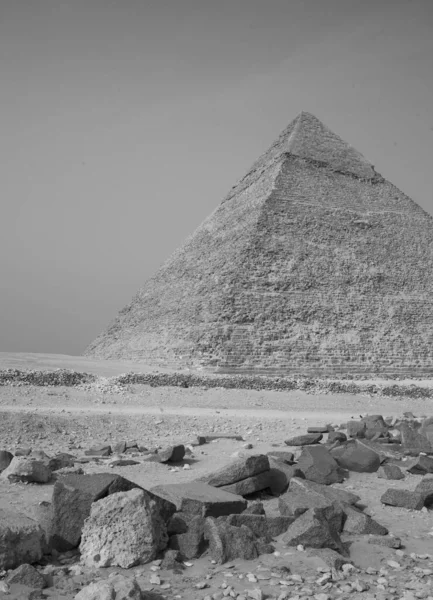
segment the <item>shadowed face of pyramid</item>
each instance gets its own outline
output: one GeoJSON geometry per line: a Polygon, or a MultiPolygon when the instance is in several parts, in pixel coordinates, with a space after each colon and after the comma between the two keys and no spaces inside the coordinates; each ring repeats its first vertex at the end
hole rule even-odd
{"type": "Polygon", "coordinates": [[[213,368],[223,372],[335,375],[346,374],[430,374],[433,370],[433,232],[432,219],[419,206],[375,172],[373,166],[358,152],[309,113],[302,113],[289,125],[215,210],[145,285],[103,333],[89,347],[86,354],[106,358],[138,359],[152,364],[213,368]]]}

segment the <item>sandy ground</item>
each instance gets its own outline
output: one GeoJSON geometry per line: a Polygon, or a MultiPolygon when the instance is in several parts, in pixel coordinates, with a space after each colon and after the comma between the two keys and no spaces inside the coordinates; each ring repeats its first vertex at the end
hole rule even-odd
{"type": "MultiPolygon", "coordinates": [[[[366,414],[376,414],[401,416],[405,411],[412,411],[416,416],[433,415],[433,400],[400,400],[372,397],[366,395],[330,394],[310,395],[301,391],[283,392],[194,388],[157,388],[141,385],[130,385],[115,393],[103,393],[93,384],[74,388],[60,387],[0,386],[0,448],[12,451],[18,447],[29,447],[45,451],[49,456],[63,450],[80,456],[93,444],[135,440],[149,448],[174,443],[188,443],[200,434],[241,434],[244,441],[223,439],[195,448],[193,455],[175,468],[138,458],[140,465],[111,468],[104,459],[84,465],[85,472],[116,472],[148,489],[159,484],[190,481],[223,466],[237,453],[263,453],[275,448],[291,450],[284,443],[285,439],[305,432],[309,425],[339,424],[366,414]],[[251,450],[244,450],[245,441],[253,445],[251,450]],[[186,471],[183,464],[190,464],[186,471]]],[[[433,538],[429,533],[433,526],[433,511],[422,512],[386,507],[380,503],[380,497],[388,487],[414,489],[421,477],[409,474],[403,481],[386,481],[373,474],[352,474],[340,487],[356,492],[367,507],[366,511],[402,539],[406,552],[433,553],[433,538]]],[[[39,485],[10,484],[0,480],[0,507],[12,507],[30,516],[39,501],[51,499],[53,484],[39,485]]],[[[392,555],[392,550],[364,544],[354,544],[351,556],[363,567],[374,566],[392,555]]],[[[27,368],[40,368],[50,362],[49,356],[37,357],[26,364],[27,368]]],[[[122,365],[98,365],[105,375],[129,370],[122,365]]],[[[277,499],[267,498],[267,510],[271,513],[277,510],[277,499]]],[[[50,359],[53,368],[72,362],[50,359]]],[[[198,560],[196,567],[197,573],[205,566],[198,560]]]]}

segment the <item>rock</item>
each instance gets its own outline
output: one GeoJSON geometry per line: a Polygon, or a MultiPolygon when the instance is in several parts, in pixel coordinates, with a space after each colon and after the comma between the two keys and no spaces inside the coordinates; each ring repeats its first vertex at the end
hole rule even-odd
{"type": "Polygon", "coordinates": [[[118,467],[131,466],[140,464],[140,462],[135,460],[129,459],[120,459],[112,461],[109,464],[110,467],[118,467]]]}
{"type": "Polygon", "coordinates": [[[53,457],[48,460],[48,467],[52,472],[57,471],[61,469],[74,467],[74,461],[76,457],[70,454],[66,453],[60,453],[53,457]]]}
{"type": "Polygon", "coordinates": [[[422,455],[420,455],[410,466],[405,469],[411,474],[422,475],[429,474],[433,473],[433,457],[422,455]]]}
{"type": "Polygon", "coordinates": [[[123,454],[127,448],[127,444],[126,441],[122,440],[124,441],[119,441],[112,445],[112,452],[115,454],[123,454]]]}
{"type": "Polygon", "coordinates": [[[176,509],[191,514],[199,515],[203,517],[212,516],[216,517],[241,512],[247,508],[247,501],[241,497],[199,481],[188,482],[190,483],[170,484],[162,485],[151,488],[152,492],[172,502],[176,507],[176,509]]]}
{"type": "Polygon", "coordinates": [[[90,584],[84,588],[75,596],[74,600],[143,600],[148,598],[147,594],[143,594],[136,580],[125,577],[121,575],[116,575],[113,577],[90,584]]]}
{"type": "Polygon", "coordinates": [[[327,433],[328,433],[329,429],[329,426],[327,425],[323,426],[314,426],[308,427],[307,432],[308,434],[327,433]]]}
{"type": "Polygon", "coordinates": [[[315,434],[314,432],[310,434],[306,434],[294,437],[287,440],[286,439],[284,443],[289,446],[300,446],[318,444],[323,438],[323,434],[319,433],[315,434]]]}
{"type": "Polygon", "coordinates": [[[4,471],[9,465],[13,458],[13,454],[5,450],[1,450],[0,453],[0,472],[4,471]]]}
{"type": "Polygon", "coordinates": [[[32,519],[20,513],[0,508],[0,569],[13,569],[19,565],[25,563],[33,563],[38,561],[43,557],[44,541],[44,534],[40,526],[32,519]]]}
{"type": "Polygon", "coordinates": [[[227,523],[236,527],[245,526],[249,528],[257,538],[265,538],[269,540],[287,531],[288,527],[294,522],[294,517],[286,516],[267,517],[263,515],[258,515],[242,513],[237,515],[230,515],[227,519],[227,523]]]}
{"type": "Polygon", "coordinates": [[[109,445],[97,445],[93,446],[83,453],[87,456],[110,456],[112,452],[111,446],[109,445]]]}
{"type": "Polygon", "coordinates": [[[308,494],[320,494],[334,504],[341,508],[345,505],[352,505],[357,504],[360,500],[359,496],[343,489],[322,485],[305,479],[293,478],[289,485],[289,491],[302,491],[308,494]]]}
{"type": "Polygon", "coordinates": [[[317,508],[313,508],[308,510],[298,518],[289,527],[282,539],[287,546],[295,546],[302,545],[306,547],[321,548],[330,548],[344,555],[347,555],[347,551],[338,534],[338,531],[335,526],[335,510],[333,517],[329,510],[317,508]]]}
{"type": "Polygon", "coordinates": [[[424,505],[430,508],[433,503],[433,477],[426,475],[422,479],[417,485],[414,492],[422,495],[424,499],[424,505]]]}
{"type": "MultiPolygon", "coordinates": [[[[114,493],[139,488],[136,484],[118,475],[110,473],[100,473],[89,475],[71,475],[60,478],[54,485],[52,500],[53,519],[52,524],[52,534],[49,541],[50,546],[61,552],[73,549],[78,546],[84,521],[89,516],[91,507],[93,503],[114,493]]],[[[158,512],[166,523],[177,508],[170,502],[150,492],[145,491],[149,498],[155,500],[158,512]]]]}
{"type": "Polygon", "coordinates": [[[169,446],[163,449],[159,450],[157,455],[159,462],[164,463],[171,462],[176,463],[182,461],[185,455],[185,445],[175,445],[173,446],[169,446]]]}
{"type": "Polygon", "coordinates": [[[294,461],[294,453],[288,451],[284,451],[274,450],[276,451],[271,451],[267,452],[267,456],[276,460],[285,462],[289,465],[291,465],[294,461]]]}
{"type": "Polygon", "coordinates": [[[278,503],[280,514],[287,517],[297,518],[312,508],[319,508],[332,507],[332,502],[322,495],[301,490],[291,491],[290,490],[278,498],[278,503]]]}
{"type": "Polygon", "coordinates": [[[216,487],[226,486],[262,473],[269,470],[270,466],[268,456],[260,454],[237,459],[219,470],[207,476],[200,478],[200,480],[209,485],[216,487]]]}
{"type": "Polygon", "coordinates": [[[338,447],[333,448],[330,452],[340,467],[347,470],[357,472],[376,472],[380,466],[381,460],[379,454],[361,441],[353,439],[338,447]]]}
{"type": "Polygon", "coordinates": [[[428,454],[433,452],[432,444],[426,436],[412,428],[407,422],[402,422],[399,428],[401,435],[401,441],[403,449],[408,453],[412,455],[417,455],[421,452],[428,454]]]}
{"type": "Polygon", "coordinates": [[[420,510],[424,507],[425,496],[419,492],[390,488],[382,495],[380,499],[383,504],[415,510],[420,510]]]}
{"type": "Polygon", "coordinates": [[[172,549],[177,551],[183,560],[188,560],[200,557],[207,548],[207,544],[204,537],[205,520],[206,519],[198,515],[194,516],[187,515],[184,522],[187,528],[185,533],[176,534],[171,536],[169,540],[169,547],[172,549]]]}
{"type": "Polygon", "coordinates": [[[393,464],[385,463],[379,467],[377,474],[378,478],[383,478],[389,480],[397,480],[404,479],[405,475],[398,466],[393,464]]]}
{"type": "Polygon", "coordinates": [[[327,443],[343,442],[347,441],[347,436],[343,432],[337,431],[332,431],[328,433],[327,443]]]}
{"type": "Polygon", "coordinates": [[[352,507],[348,506],[344,510],[345,514],[345,518],[343,530],[344,532],[356,534],[361,534],[388,535],[388,529],[381,525],[368,515],[352,507]]]}
{"type": "Polygon", "coordinates": [[[348,558],[343,556],[338,552],[329,548],[309,548],[306,555],[320,558],[324,562],[326,566],[336,570],[341,570],[344,564],[347,564],[351,562],[348,558]]]}
{"type": "Polygon", "coordinates": [[[366,424],[362,421],[350,421],[346,423],[347,435],[350,438],[362,438],[365,436],[366,424]]]}
{"type": "Polygon", "coordinates": [[[146,563],[156,558],[157,554],[167,546],[168,539],[165,523],[157,511],[156,503],[146,495],[145,491],[141,489],[133,489],[127,492],[120,492],[109,496],[92,504],[90,515],[86,520],[83,527],[80,547],[81,561],[89,567],[99,567],[118,566],[126,568],[146,563]]]}
{"type": "Polygon", "coordinates": [[[383,536],[372,535],[367,538],[367,542],[371,544],[388,547],[390,548],[397,549],[401,548],[401,542],[400,538],[396,537],[392,537],[387,535],[383,536]]]}
{"type": "Polygon", "coordinates": [[[336,461],[325,447],[321,445],[315,446],[305,446],[298,460],[297,466],[304,474],[306,479],[321,484],[328,485],[334,483],[341,483],[344,479],[341,470],[336,461]]]}
{"type": "Polygon", "coordinates": [[[253,476],[236,482],[230,485],[221,486],[219,489],[241,496],[245,496],[271,487],[272,479],[272,472],[269,470],[253,476]]]}
{"type": "Polygon", "coordinates": [[[205,522],[205,538],[209,544],[209,551],[211,558],[220,564],[236,559],[251,560],[257,558],[259,554],[256,538],[250,529],[246,526],[236,527],[230,525],[220,519],[207,518],[205,522]]]}
{"type": "Polygon", "coordinates": [[[22,564],[14,570],[7,576],[6,580],[9,585],[18,584],[27,586],[33,588],[38,589],[42,589],[46,587],[46,581],[43,575],[39,571],[29,564],[25,563],[22,564]]]}
{"type": "Polygon", "coordinates": [[[431,445],[433,445],[433,417],[428,417],[422,421],[419,433],[424,436],[428,439],[431,445]]]}
{"type": "Polygon", "coordinates": [[[263,503],[258,501],[254,501],[244,510],[242,514],[264,515],[266,514],[265,509],[263,503]]]}
{"type": "Polygon", "coordinates": [[[269,456],[270,471],[269,472],[270,477],[269,484],[269,489],[274,496],[278,496],[286,491],[290,482],[293,477],[304,478],[303,472],[299,469],[297,465],[290,465],[280,459],[276,459],[272,456],[269,456]]]}
{"type": "Polygon", "coordinates": [[[9,480],[12,483],[18,482],[37,483],[47,483],[51,477],[51,471],[45,463],[32,457],[27,457],[15,456],[12,460],[7,468],[1,473],[0,478],[9,480]]]}
{"type": "Polygon", "coordinates": [[[28,456],[31,454],[32,450],[32,448],[26,447],[20,447],[16,449],[14,453],[15,456],[28,456]]]}

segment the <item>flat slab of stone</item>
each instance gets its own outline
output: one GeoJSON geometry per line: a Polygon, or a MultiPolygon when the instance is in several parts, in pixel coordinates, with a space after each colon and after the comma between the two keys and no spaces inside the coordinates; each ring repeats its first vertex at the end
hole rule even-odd
{"type": "Polygon", "coordinates": [[[340,446],[333,448],[330,452],[340,466],[344,469],[356,472],[376,472],[381,464],[381,458],[379,454],[369,446],[359,439],[352,439],[340,446]]]}
{"type": "Polygon", "coordinates": [[[353,493],[343,489],[319,484],[305,479],[295,477],[291,479],[289,486],[289,491],[302,491],[306,493],[322,495],[336,505],[355,505],[360,501],[360,497],[353,493]]]}
{"type": "Polygon", "coordinates": [[[420,510],[423,508],[425,500],[425,496],[421,493],[414,491],[395,489],[397,488],[390,488],[382,495],[380,500],[384,504],[397,507],[400,507],[413,510],[420,510]]]}
{"type": "Polygon", "coordinates": [[[202,477],[198,480],[213,486],[218,487],[230,485],[237,482],[254,476],[269,470],[270,466],[268,456],[261,454],[259,455],[253,455],[237,459],[231,462],[225,466],[207,476],[202,477]]]}
{"type": "Polygon", "coordinates": [[[149,490],[175,504],[176,510],[205,517],[211,516],[216,517],[227,515],[240,513],[247,508],[247,501],[243,498],[220,488],[216,488],[203,482],[194,481],[186,483],[159,485],[149,490]]]}
{"type": "Polygon", "coordinates": [[[327,433],[329,432],[329,426],[327,425],[323,426],[312,426],[307,428],[307,432],[308,434],[327,433]]]}
{"type": "Polygon", "coordinates": [[[283,442],[288,446],[300,446],[318,444],[323,438],[323,434],[319,433],[311,433],[293,437],[286,440],[283,442]]]}
{"type": "Polygon", "coordinates": [[[247,496],[254,493],[271,487],[274,481],[274,477],[271,469],[258,474],[236,482],[230,485],[222,486],[218,489],[226,490],[224,491],[241,496],[247,496]]]}

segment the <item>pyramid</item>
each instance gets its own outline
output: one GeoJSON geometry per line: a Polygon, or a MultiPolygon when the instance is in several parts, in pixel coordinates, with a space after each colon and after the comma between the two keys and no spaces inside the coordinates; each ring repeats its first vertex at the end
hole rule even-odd
{"type": "Polygon", "coordinates": [[[296,117],[212,213],[143,287],[108,327],[87,349],[85,355],[107,359],[125,359],[178,368],[197,368],[224,373],[327,376],[359,375],[418,376],[433,374],[433,219],[423,209],[381,176],[363,156],[309,113],[303,112],[296,117]]]}

